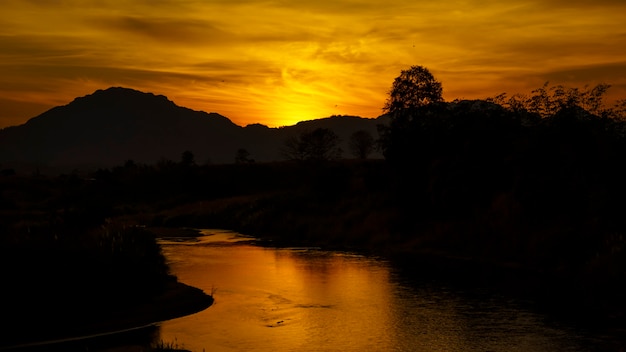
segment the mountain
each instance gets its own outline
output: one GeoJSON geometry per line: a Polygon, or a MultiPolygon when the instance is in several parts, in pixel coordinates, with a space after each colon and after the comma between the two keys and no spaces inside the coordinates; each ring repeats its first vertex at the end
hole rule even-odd
{"type": "Polygon", "coordinates": [[[245,148],[257,162],[283,160],[280,150],[286,139],[305,131],[321,127],[333,130],[341,139],[347,158],[347,141],[354,131],[362,129],[377,137],[376,125],[385,122],[383,117],[372,119],[349,116],[337,116],[301,122],[293,126],[273,128],[258,124],[241,127],[222,115],[193,110],[179,106],[164,96],[120,87],[111,87],[76,99],[66,105],[53,108],[19,126],[10,127],[0,130],[0,168],[43,169],[51,168],[68,170],[119,166],[129,159],[141,163],[152,164],[164,159],[178,161],[184,151],[191,150],[197,163],[233,163],[238,149],[245,148]]]}

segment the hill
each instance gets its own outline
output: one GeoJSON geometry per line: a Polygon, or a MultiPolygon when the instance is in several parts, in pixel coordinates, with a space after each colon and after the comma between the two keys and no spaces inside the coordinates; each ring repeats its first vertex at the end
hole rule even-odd
{"type": "Polygon", "coordinates": [[[376,126],[383,120],[346,116],[336,116],[303,122],[293,126],[273,128],[258,124],[239,126],[220,114],[193,110],[179,106],[164,96],[120,87],[111,87],[76,99],[66,105],[53,108],[21,125],[0,130],[0,163],[3,169],[11,168],[21,170],[57,170],[90,169],[117,166],[129,160],[141,163],[153,164],[164,159],[178,161],[183,151],[192,151],[198,164],[212,163],[221,164],[234,162],[237,149],[246,149],[257,162],[277,161],[282,159],[280,149],[286,139],[303,131],[320,127],[332,129],[342,140],[342,148],[347,151],[347,140],[354,131],[364,129],[376,136],[376,126]]]}

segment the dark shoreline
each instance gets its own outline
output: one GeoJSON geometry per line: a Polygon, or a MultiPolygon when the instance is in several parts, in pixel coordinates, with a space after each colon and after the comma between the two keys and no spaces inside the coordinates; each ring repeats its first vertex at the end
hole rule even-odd
{"type": "Polygon", "coordinates": [[[33,326],[27,331],[12,331],[8,329],[6,337],[0,341],[0,351],[24,351],[43,348],[59,348],[63,343],[71,341],[86,340],[97,336],[118,334],[158,324],[160,322],[185,316],[200,312],[210,307],[214,301],[213,297],[198,288],[177,281],[169,283],[164,293],[130,309],[110,313],[105,316],[95,316],[91,321],[80,321],[68,322],[62,319],[54,326],[47,325],[43,326],[33,326]]]}

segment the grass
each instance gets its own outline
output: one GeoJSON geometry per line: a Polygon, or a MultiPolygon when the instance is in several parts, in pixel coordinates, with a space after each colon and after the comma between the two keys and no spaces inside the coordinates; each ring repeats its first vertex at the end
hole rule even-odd
{"type": "Polygon", "coordinates": [[[157,342],[154,342],[150,347],[149,351],[156,352],[192,352],[184,348],[184,345],[180,345],[175,337],[174,341],[163,341],[162,339],[157,342]]]}

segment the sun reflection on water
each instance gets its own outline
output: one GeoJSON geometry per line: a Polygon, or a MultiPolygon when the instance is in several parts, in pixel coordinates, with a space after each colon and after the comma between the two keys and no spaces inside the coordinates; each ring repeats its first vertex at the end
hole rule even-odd
{"type": "Polygon", "coordinates": [[[325,251],[314,248],[264,248],[249,243],[250,239],[227,231],[207,231],[213,235],[202,237],[196,242],[168,242],[163,244],[164,252],[180,281],[215,293],[215,305],[197,314],[161,323],[160,338],[166,341],[175,339],[192,351],[277,351],[456,351],[479,350],[506,351],[552,351],[557,350],[584,351],[585,339],[569,330],[546,325],[540,316],[520,308],[513,303],[488,295],[472,298],[451,288],[427,282],[408,282],[399,277],[390,264],[383,260],[346,253],[325,251]]]}

